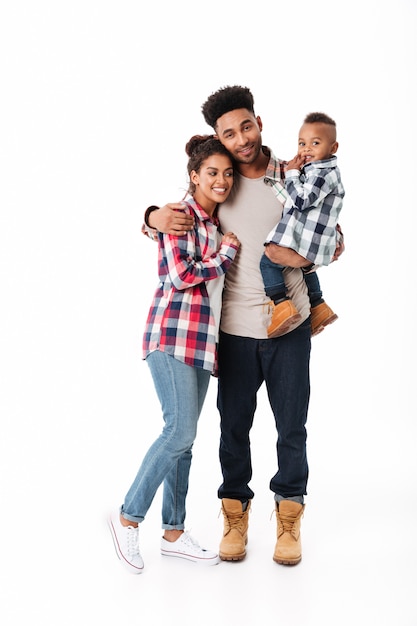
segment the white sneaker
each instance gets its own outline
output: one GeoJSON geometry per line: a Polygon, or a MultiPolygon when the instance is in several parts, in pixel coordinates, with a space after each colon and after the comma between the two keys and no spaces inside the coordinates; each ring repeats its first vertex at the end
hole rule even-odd
{"type": "Polygon", "coordinates": [[[175,542],[170,542],[162,538],[161,541],[161,554],[165,556],[169,556],[187,559],[200,564],[211,565],[215,565],[219,563],[219,556],[214,552],[201,548],[197,541],[192,538],[188,532],[183,532],[175,542]]]}
{"type": "Polygon", "coordinates": [[[108,521],[109,528],[111,532],[116,553],[124,566],[132,573],[139,574],[143,572],[144,564],[139,549],[139,527],[129,526],[123,526],[120,521],[119,511],[110,517],[108,521]]]}

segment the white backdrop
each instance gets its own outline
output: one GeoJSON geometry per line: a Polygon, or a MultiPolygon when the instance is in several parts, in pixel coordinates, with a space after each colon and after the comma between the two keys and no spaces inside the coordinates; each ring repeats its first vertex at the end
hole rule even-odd
{"type": "MultiPolygon", "coordinates": [[[[0,556],[1,622],[8,626],[27,621],[44,626],[124,621],[156,623],[169,617],[171,625],[256,619],[260,624],[281,615],[281,624],[417,624],[412,595],[416,572],[415,337],[416,301],[412,240],[416,228],[413,167],[416,132],[416,1],[286,2],[279,0],[145,3],[125,0],[14,1],[0,8],[0,166],[0,402],[2,433],[0,445],[1,523],[0,556]],[[303,530],[304,560],[296,569],[280,568],[272,563],[275,526],[268,519],[274,504],[267,485],[274,470],[274,432],[269,408],[262,389],[253,434],[255,500],[251,523],[253,551],[243,564],[220,566],[198,574],[190,563],[159,563],[159,495],[142,529],[142,545],[147,569],[141,577],[129,577],[118,565],[103,520],[109,507],[119,506],[151,438],[160,430],[159,408],[146,365],[141,360],[141,334],[156,280],[156,246],[139,233],[145,206],[179,200],[187,184],[185,142],[195,133],[208,131],[200,107],[210,93],[229,83],[250,86],[264,126],[263,139],[282,159],[294,156],[299,125],[307,112],[322,109],[338,121],[338,158],[347,195],[341,219],[347,245],[343,259],[320,273],[327,300],[341,318],[314,341],[311,363],[312,394],[308,428],[311,477],[303,530]]],[[[212,380],[195,447],[187,518],[199,539],[216,547],[221,531],[216,492],[219,482],[216,383],[212,380]]]]}

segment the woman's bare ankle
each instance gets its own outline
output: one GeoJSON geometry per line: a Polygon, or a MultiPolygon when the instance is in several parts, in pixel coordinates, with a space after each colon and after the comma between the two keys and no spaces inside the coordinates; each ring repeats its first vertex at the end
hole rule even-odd
{"type": "Polygon", "coordinates": [[[133,522],[124,518],[121,514],[120,516],[120,521],[121,525],[125,527],[130,526],[135,527],[139,526],[137,522],[133,522]]]}
{"type": "Polygon", "coordinates": [[[166,540],[170,542],[175,542],[181,535],[185,531],[176,529],[170,529],[172,530],[165,529],[163,537],[166,540]]]}

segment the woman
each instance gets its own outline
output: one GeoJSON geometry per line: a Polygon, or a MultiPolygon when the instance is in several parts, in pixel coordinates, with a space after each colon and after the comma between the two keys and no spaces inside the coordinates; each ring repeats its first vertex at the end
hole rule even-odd
{"type": "Polygon", "coordinates": [[[192,447],[196,436],[198,420],[208,388],[210,376],[217,373],[217,340],[224,275],[235,257],[240,244],[234,233],[220,234],[216,215],[218,203],[225,202],[233,186],[233,164],[227,151],[214,136],[193,136],[186,145],[190,182],[187,196],[184,200],[184,211],[194,217],[194,228],[183,236],[158,234],[159,284],[149,311],[143,341],[143,356],[148,364],[161,405],[164,423],[162,432],[149,448],[120,509],[109,521],[117,555],[130,572],[142,573],[144,565],[139,549],[139,524],[143,521],[159,487],[163,483],[162,526],[164,533],[161,542],[162,555],[184,558],[197,563],[212,565],[219,563],[218,554],[204,549],[184,530],[185,506],[192,455],[192,447]]]}

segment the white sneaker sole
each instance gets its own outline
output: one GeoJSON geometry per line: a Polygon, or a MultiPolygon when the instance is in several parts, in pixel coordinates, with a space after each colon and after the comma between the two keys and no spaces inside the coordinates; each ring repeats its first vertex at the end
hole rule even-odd
{"type": "Polygon", "coordinates": [[[176,551],[170,551],[161,549],[161,555],[170,557],[179,558],[191,561],[197,564],[202,565],[206,565],[210,566],[212,565],[216,565],[221,561],[218,555],[210,558],[198,557],[194,555],[189,554],[176,551]]]}

